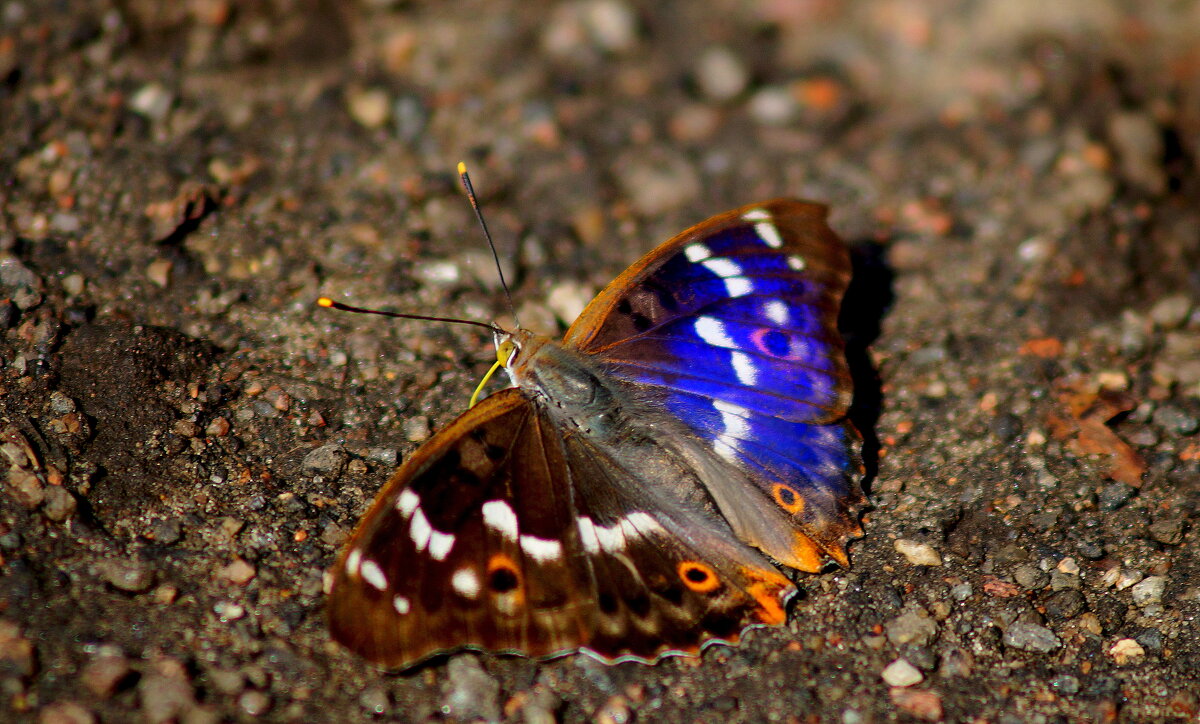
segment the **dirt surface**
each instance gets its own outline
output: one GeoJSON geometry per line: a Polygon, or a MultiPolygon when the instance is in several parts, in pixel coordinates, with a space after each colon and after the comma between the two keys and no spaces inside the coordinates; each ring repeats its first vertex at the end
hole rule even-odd
{"type": "Polygon", "coordinates": [[[4,1],[0,3],[0,417],[5,480],[0,497],[0,718],[9,721],[794,721],[1196,721],[1200,713],[1200,440],[1200,63],[1198,3],[833,1],[628,2],[220,0],[4,1]],[[323,619],[323,571],[397,461],[459,412],[493,353],[477,330],[340,315],[312,306],[319,294],[370,306],[506,321],[502,292],[452,169],[467,160],[512,276],[523,323],[553,331],[628,263],[686,225],[738,205],[784,194],[829,202],[834,226],[855,249],[857,280],[843,317],[858,370],[858,409],[875,466],[865,538],[852,546],[853,568],[804,578],[789,624],[693,659],[607,667],[580,655],[543,663],[463,654],[404,675],[381,674],[329,642],[323,619]]]}

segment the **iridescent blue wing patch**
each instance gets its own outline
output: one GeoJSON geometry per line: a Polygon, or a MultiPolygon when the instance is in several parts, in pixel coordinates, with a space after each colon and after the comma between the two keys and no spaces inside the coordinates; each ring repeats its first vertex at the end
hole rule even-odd
{"type": "Polygon", "coordinates": [[[840,301],[852,274],[847,251],[826,223],[824,206],[792,200],[776,200],[742,208],[714,217],[658,247],[619,277],[596,298],[567,333],[564,343],[601,358],[613,375],[631,383],[641,395],[661,404],[723,458],[738,465],[753,483],[825,555],[815,557],[797,554],[806,570],[820,565],[826,555],[845,564],[844,541],[860,532],[854,511],[865,501],[858,480],[861,472],[858,433],[845,418],[853,388],[836,323],[840,301]]]}

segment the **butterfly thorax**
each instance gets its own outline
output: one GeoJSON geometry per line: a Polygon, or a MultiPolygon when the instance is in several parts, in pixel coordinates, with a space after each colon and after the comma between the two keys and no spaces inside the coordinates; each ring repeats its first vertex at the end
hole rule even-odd
{"type": "Polygon", "coordinates": [[[514,386],[520,389],[536,404],[544,408],[551,418],[567,424],[569,428],[599,440],[626,433],[630,429],[621,423],[630,413],[643,407],[612,375],[607,373],[599,361],[548,338],[525,330],[517,330],[508,338],[515,349],[505,366],[514,386]]]}

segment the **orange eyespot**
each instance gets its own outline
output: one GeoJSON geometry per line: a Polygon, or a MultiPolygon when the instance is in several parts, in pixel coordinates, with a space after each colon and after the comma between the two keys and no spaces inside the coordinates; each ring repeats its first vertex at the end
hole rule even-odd
{"type": "Polygon", "coordinates": [[[802,512],[805,507],[805,502],[802,496],[797,493],[793,488],[783,484],[775,484],[772,489],[772,493],[775,500],[784,510],[790,513],[795,514],[802,512]]]}
{"type": "Polygon", "coordinates": [[[502,553],[498,553],[491,556],[488,563],[487,572],[487,586],[493,593],[504,594],[512,592],[521,585],[521,579],[519,569],[510,557],[502,553]]]}
{"type": "Polygon", "coordinates": [[[678,565],[677,570],[682,581],[690,590],[700,593],[708,593],[718,588],[721,584],[720,580],[713,569],[707,565],[696,561],[684,561],[678,565]]]}

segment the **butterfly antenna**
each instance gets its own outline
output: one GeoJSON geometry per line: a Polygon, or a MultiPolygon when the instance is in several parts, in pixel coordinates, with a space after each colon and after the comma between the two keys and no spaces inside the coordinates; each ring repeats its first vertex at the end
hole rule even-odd
{"type": "Polygon", "coordinates": [[[348,305],[337,302],[327,297],[322,297],[317,300],[318,306],[356,313],[378,315],[392,318],[409,319],[468,325],[480,327],[487,329],[494,333],[503,333],[500,328],[492,324],[471,320],[384,311],[362,308],[348,305]]]}
{"type": "Polygon", "coordinates": [[[460,161],[456,167],[468,198],[489,245],[509,307],[512,313],[515,326],[520,327],[519,320],[509,287],[506,281],[497,250],[481,210],[464,162],[460,161]]]}

